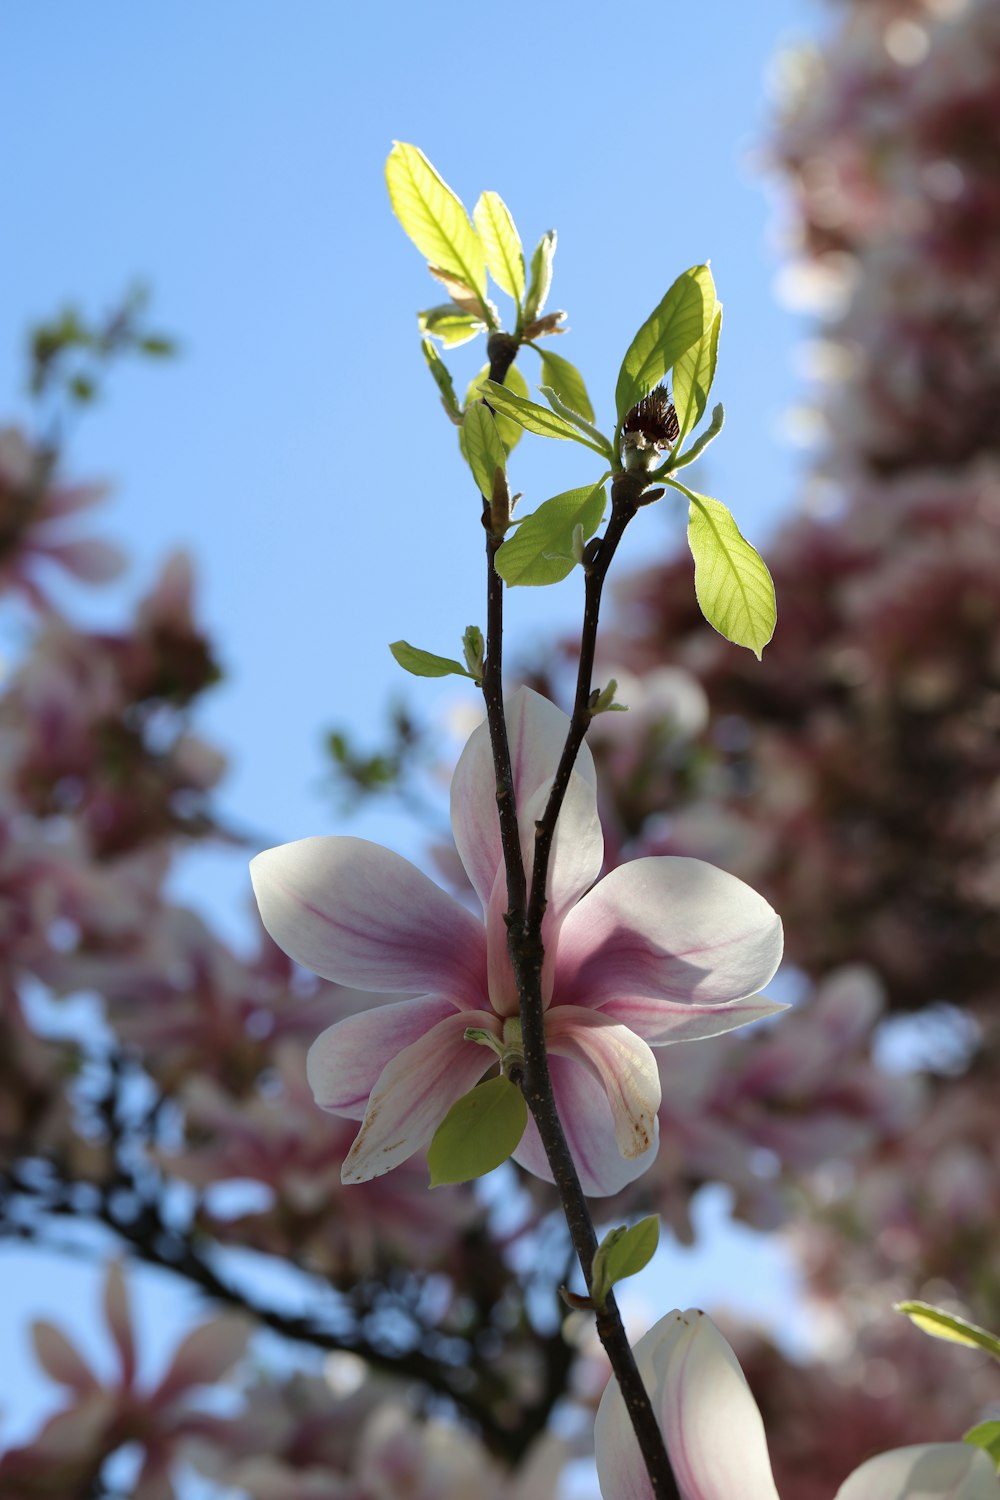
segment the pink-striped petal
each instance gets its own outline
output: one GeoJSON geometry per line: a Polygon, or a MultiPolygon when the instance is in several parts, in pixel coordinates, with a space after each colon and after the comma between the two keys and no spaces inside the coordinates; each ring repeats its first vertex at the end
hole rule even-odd
{"type": "Polygon", "coordinates": [[[593,1008],[628,996],[717,1005],[756,994],[773,976],[782,955],[781,920],[765,900],[739,879],[701,861],[676,856],[639,859],[612,871],[568,914],[560,933],[556,985],[560,1000],[593,1008]]]}
{"type": "Polygon", "coordinates": [[[123,1271],[120,1262],[112,1261],[108,1267],[103,1294],[103,1302],[105,1318],[119,1355],[123,1388],[129,1389],[133,1384],[136,1372],[136,1352],[134,1334],[123,1271]]]}
{"type": "Polygon", "coordinates": [[[983,1450],[959,1442],[912,1446],[877,1455],[856,1469],[837,1492],[836,1500],[998,1500],[1000,1493],[995,1467],[983,1450]]]}
{"type": "MultiPolygon", "coordinates": [[[[604,1089],[588,1068],[574,1059],[551,1054],[549,1064],[559,1114],[584,1192],[589,1196],[609,1196],[619,1191],[642,1174],[655,1158],[659,1138],[654,1128],[654,1142],[646,1153],[633,1159],[623,1158],[617,1143],[614,1117],[604,1089]]],[[[534,1122],[531,1117],[513,1158],[530,1173],[548,1182],[554,1181],[534,1122]]]]}
{"type": "Polygon", "coordinates": [[[401,856],[367,841],[351,837],[313,837],[265,851],[251,862],[251,875],[263,923],[274,940],[297,962],[326,978],[359,988],[383,992],[423,992],[446,996],[461,1007],[478,1008],[485,992],[485,936],[481,922],[401,856]]]}
{"type": "Polygon", "coordinates": [[[548,1012],[546,1019],[546,1040],[550,1053],[572,1059],[586,1067],[602,1088],[612,1113],[618,1150],[627,1161],[646,1157],[655,1142],[657,1113],[661,1100],[661,1085],[656,1061],[648,1045],[623,1025],[615,1024],[592,1011],[566,1006],[556,1006],[548,1012]]]}
{"type": "MultiPolygon", "coordinates": [[[[733,1351],[709,1317],[697,1310],[667,1314],[639,1341],[634,1352],[663,1434],[682,1500],[777,1500],[761,1416],[733,1351]]],[[[652,1492],[616,1381],[612,1378],[602,1398],[594,1430],[599,1481],[605,1500],[651,1500],[652,1492]]]]}
{"type": "Polygon", "coordinates": [[[429,1144],[434,1132],[453,1104],[473,1087],[495,1060],[492,1050],[463,1038],[471,1017],[460,1012],[441,1021],[417,1041],[404,1049],[384,1068],[371,1095],[362,1126],[342,1167],[342,1180],[346,1184],[368,1181],[389,1171],[429,1144]]]}
{"type": "Polygon", "coordinates": [[[685,1041],[710,1038],[777,1014],[790,1007],[762,996],[713,1005],[705,1005],[647,998],[624,998],[606,1002],[593,1013],[621,1023],[654,1047],[685,1041]]]}
{"type": "MultiPolygon", "coordinates": [[[[456,1013],[451,1001],[434,997],[423,997],[380,1006],[348,1017],[327,1028],[310,1047],[307,1057],[307,1077],[317,1103],[323,1109],[348,1118],[362,1120],[370,1096],[383,1071],[396,1056],[429,1032],[441,1021],[456,1013]]],[[[491,1018],[484,1017],[474,1024],[488,1026],[491,1018]]]]}
{"type": "Polygon", "coordinates": [[[252,1330],[248,1320],[237,1314],[225,1314],[194,1329],[184,1337],[174,1353],[164,1377],[150,1399],[153,1405],[162,1408],[193,1387],[217,1383],[244,1354],[252,1330]]]}
{"type": "Polygon", "coordinates": [[[57,1326],[46,1320],[38,1320],[31,1324],[31,1335],[36,1357],[39,1363],[51,1379],[82,1396],[99,1390],[99,1382],[73,1343],[57,1326]]]}
{"type": "MultiPolygon", "coordinates": [[[[457,764],[451,787],[452,828],[460,857],[485,910],[488,904],[502,856],[496,798],[496,780],[488,729],[485,721],[473,732],[457,764]]],[[[548,700],[524,686],[507,698],[505,711],[516,801],[523,838],[531,831],[524,816],[528,804],[542,785],[550,781],[558,766],[570,719],[548,700]]],[[[589,748],[584,744],[576,763],[576,773],[592,786],[596,786],[596,774],[589,748]]]]}

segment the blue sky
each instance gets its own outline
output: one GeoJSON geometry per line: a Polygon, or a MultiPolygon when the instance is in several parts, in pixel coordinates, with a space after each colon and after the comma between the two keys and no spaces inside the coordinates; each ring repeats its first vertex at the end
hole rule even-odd
{"type": "MultiPolygon", "coordinates": [[[[233,757],[223,804],[232,818],[283,839],[336,828],[336,807],[323,786],[322,728],[337,721],[374,735],[388,692],[403,688],[429,713],[456,689],[404,679],[385,646],[399,637],[454,655],[464,626],[483,621],[481,539],[475,496],[420,356],[414,311],[440,298],[389,209],[381,170],[393,138],[418,142],[470,207],[483,187],[501,192],[529,248],[549,226],[560,232],[551,304],[569,309],[571,332],[555,347],[582,368],[599,412],[609,409],[620,359],[633,333],[681,269],[709,257],[727,313],[716,389],[728,423],[700,477],[760,544],[795,500],[798,458],[777,439],[782,411],[799,396],[792,355],[804,327],[775,301],[777,211],[760,162],[773,109],[766,82],[777,48],[816,33],[821,18],[807,0],[611,8],[593,3],[455,7],[246,0],[154,7],[104,0],[99,8],[8,0],[0,27],[0,127],[5,144],[5,233],[0,244],[0,411],[19,412],[22,329],[70,298],[96,313],[138,277],[152,287],[156,322],[181,340],[182,357],[172,365],[123,368],[74,438],[69,459],[75,474],[107,476],[117,487],[100,525],[128,546],[135,568],[122,588],[72,602],[91,619],[116,620],[171,547],[189,547],[197,558],[203,611],[229,673],[199,725],[233,757]]],[[[533,503],[589,478],[584,451],[527,437],[518,450],[511,477],[533,503]]],[[[575,578],[553,590],[523,590],[511,599],[511,644],[527,647],[576,619],[580,592],[575,578]]],[[[180,878],[229,930],[238,931],[246,888],[243,861],[205,855],[180,878]]],[[[672,542],[677,520],[655,508],[630,538],[625,563],[651,560],[672,542]]],[[[28,1312],[52,1311],[50,1290],[18,1253],[6,1261],[28,1312]]],[[[378,816],[365,829],[412,851],[417,836],[378,816]]],[[[460,390],[486,357],[471,345],[452,358],[460,390]]],[[[32,1386],[0,1404],[23,1415],[32,1386]]],[[[89,1313],[74,1314],[89,1338],[89,1313]]]]}

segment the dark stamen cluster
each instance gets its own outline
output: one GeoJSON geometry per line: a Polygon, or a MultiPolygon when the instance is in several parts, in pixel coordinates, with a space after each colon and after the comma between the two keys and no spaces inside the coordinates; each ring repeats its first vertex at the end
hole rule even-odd
{"type": "Polygon", "coordinates": [[[623,438],[631,437],[644,439],[644,445],[663,449],[673,447],[679,436],[679,424],[676,411],[667,386],[661,385],[656,387],[638,402],[626,415],[622,429],[623,438]]]}

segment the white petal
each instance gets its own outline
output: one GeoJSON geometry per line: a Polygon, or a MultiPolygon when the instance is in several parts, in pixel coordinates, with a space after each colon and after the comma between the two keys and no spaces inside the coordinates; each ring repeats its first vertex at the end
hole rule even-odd
{"type": "Polygon", "coordinates": [[[295,960],[325,978],[356,987],[391,993],[413,991],[446,995],[465,1008],[481,1005],[485,991],[485,933],[479,921],[401,856],[367,841],[351,837],[316,837],[261,852],[251,863],[251,874],[262,919],[272,938],[295,960]]]}
{"type": "MultiPolygon", "coordinates": [[[[658,1132],[654,1122],[654,1143],[643,1155],[630,1159],[622,1155],[617,1142],[615,1120],[604,1089],[589,1069],[576,1060],[552,1054],[548,1059],[559,1115],[584,1192],[589,1196],[610,1196],[643,1174],[654,1159],[658,1146],[658,1132]]],[[[529,1117],[527,1127],[513,1158],[526,1170],[548,1182],[553,1180],[534,1121],[529,1117]]]]}
{"type": "MultiPolygon", "coordinates": [[[[496,796],[496,782],[488,726],[485,721],[473,732],[456,766],[451,789],[452,827],[458,851],[472,883],[486,909],[502,859],[496,796]]],[[[541,786],[551,780],[560,759],[570,719],[546,698],[523,686],[506,699],[505,711],[516,801],[523,838],[529,831],[525,824],[524,811],[541,786]]],[[[596,774],[589,748],[584,744],[575,764],[576,774],[592,787],[596,785],[596,774]]]]}
{"type": "Polygon", "coordinates": [[[434,997],[423,997],[380,1006],[346,1018],[327,1028],[314,1042],[307,1055],[307,1077],[317,1103],[321,1108],[348,1118],[362,1119],[370,1096],[383,1070],[398,1054],[432,1029],[438,1022],[456,1013],[451,1001],[434,997]]]}
{"type": "Polygon", "coordinates": [[[964,1442],[909,1446],[882,1454],[869,1460],[853,1472],[837,1492],[836,1500],[998,1500],[1000,1493],[996,1472],[986,1453],[964,1442]]]}
{"type": "Polygon", "coordinates": [[[619,1022],[654,1047],[686,1041],[710,1038],[777,1014],[790,1007],[759,995],[748,999],[713,1005],[689,1004],[674,1001],[632,998],[607,1001],[594,1013],[619,1022]]]}
{"type": "Polygon", "coordinates": [[[661,1085],[656,1061],[648,1045],[624,1026],[615,1024],[594,1012],[574,1007],[558,1006],[549,1010],[546,1019],[546,1039],[550,1053],[577,1060],[588,1069],[603,1089],[613,1116],[618,1149],[626,1159],[646,1158],[655,1141],[657,1113],[661,1099],[661,1085]]]}
{"type": "Polygon", "coordinates": [[[425,1035],[398,1054],[384,1069],[371,1095],[362,1126],[342,1167],[343,1183],[360,1183],[384,1174],[430,1143],[434,1132],[453,1104],[473,1087],[495,1060],[493,1052],[480,1044],[463,1040],[469,1016],[457,1013],[438,1023],[425,1035]]]}
{"type": "Polygon", "coordinates": [[[756,994],[771,978],[780,960],[782,948],[781,922],[768,903],[741,880],[701,861],[676,856],[639,859],[611,871],[567,916],[560,933],[556,983],[559,1002],[594,1007],[629,996],[717,1005],[756,994]]]}

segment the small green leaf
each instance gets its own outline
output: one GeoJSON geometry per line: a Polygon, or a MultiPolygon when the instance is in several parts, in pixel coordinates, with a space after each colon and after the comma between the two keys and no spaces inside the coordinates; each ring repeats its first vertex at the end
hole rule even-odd
{"type": "MultiPolygon", "coordinates": [[[[494,415],[498,432],[508,457],[523,435],[523,427],[502,414],[495,411],[494,415]]],[[[504,379],[504,388],[526,399],[530,399],[527,384],[517,365],[512,364],[504,379]]],[[[487,363],[470,383],[466,392],[463,410],[467,408],[473,403],[482,401],[481,387],[489,374],[489,366],[487,363]]],[[[460,433],[460,445],[465,457],[464,435],[460,433]]]]}
{"type": "Polygon", "coordinates": [[[729,641],[752,650],[758,658],[773,635],[776,619],[775,597],[771,577],[761,557],[740,532],[729,510],[719,501],[692,491],[666,475],[667,482],[686,496],[690,503],[688,540],[695,564],[695,589],[700,608],[707,621],[729,641]]]}
{"type": "Polygon", "coordinates": [[[474,402],[465,411],[463,421],[463,450],[481,494],[487,501],[492,498],[497,468],[506,473],[506,456],[497,426],[491,411],[481,402],[474,402]]]}
{"type": "Polygon", "coordinates": [[[453,421],[461,424],[462,416],[455,393],[451,375],[434,346],[429,339],[423,338],[421,347],[430,372],[436,384],[446,411],[453,421]]]}
{"type": "Polygon", "coordinates": [[[614,463],[614,450],[611,442],[593,425],[563,403],[559,396],[551,387],[543,385],[538,388],[554,412],[559,416],[570,422],[578,431],[591,440],[592,444],[610,462],[614,463]]]}
{"type": "Polygon", "coordinates": [[[679,357],[673,367],[673,387],[672,396],[680,427],[677,448],[702,419],[715,374],[722,319],[722,305],[717,303],[715,316],[709,328],[702,337],[679,357]]]}
{"type": "Polygon", "coordinates": [[[721,432],[724,424],[725,414],[722,403],[718,403],[713,409],[710,425],[685,452],[677,454],[669,460],[664,470],[664,475],[685,467],[696,461],[721,432]]]}
{"type": "Polygon", "coordinates": [[[431,265],[455,276],[472,288],[484,299],[486,294],[485,259],[483,249],[461,201],[419,149],[411,144],[395,142],[386,163],[386,180],[392,207],[404,230],[431,265]]]}
{"type": "Polygon", "coordinates": [[[434,1134],[427,1153],[431,1176],[431,1187],[463,1182],[484,1175],[507,1160],[519,1144],[527,1122],[527,1108],[520,1090],[506,1077],[498,1076],[478,1085],[454,1104],[434,1134]]]}
{"type": "Polygon", "coordinates": [[[488,379],[479,389],[496,411],[516,422],[527,431],[552,438],[571,439],[605,456],[605,450],[595,442],[583,435],[577,427],[548,408],[516,395],[488,379]]]}
{"type": "Polygon", "coordinates": [[[609,1231],[595,1253],[592,1277],[592,1299],[598,1307],[603,1306],[608,1294],[616,1283],[641,1271],[650,1261],[657,1248],[659,1236],[659,1217],[653,1214],[630,1227],[624,1225],[609,1231]]]}
{"type": "Polygon", "coordinates": [[[483,192],[474,207],[474,222],[484,248],[488,269],[499,286],[510,295],[519,306],[525,290],[525,269],[522,245],[514,222],[503,200],[495,192],[483,192]]]}
{"type": "Polygon", "coordinates": [[[447,303],[418,312],[418,325],[421,332],[439,340],[446,347],[456,347],[469,341],[481,332],[485,331],[487,325],[479,318],[458,309],[454,303],[447,303]]]}
{"type": "Polygon", "coordinates": [[[965,1433],[962,1440],[966,1443],[984,1450],[989,1456],[1000,1472],[1000,1420],[989,1419],[974,1426],[965,1433]]]}
{"type": "Polygon", "coordinates": [[[463,637],[463,653],[469,674],[479,683],[482,679],[484,663],[485,643],[482,631],[478,626],[471,625],[466,628],[463,637]]]}
{"type": "Polygon", "coordinates": [[[934,1337],[971,1347],[981,1348],[1000,1361],[1000,1337],[958,1316],[921,1301],[905,1301],[893,1305],[895,1309],[908,1317],[922,1331],[934,1337]]]}
{"type": "Polygon", "coordinates": [[[424,677],[443,677],[449,675],[472,676],[458,660],[438,656],[415,647],[403,640],[389,644],[389,648],[398,664],[413,675],[424,677]]]}
{"type": "Polygon", "coordinates": [[[521,521],[516,530],[499,548],[495,561],[496,570],[509,586],[525,585],[538,586],[559,582],[571,572],[576,562],[573,544],[574,532],[579,525],[585,541],[595,533],[603,518],[606,502],[603,477],[598,484],[568,491],[549,499],[521,521]]]}
{"type": "Polygon", "coordinates": [[[534,321],[542,311],[550,291],[552,276],[552,265],[557,243],[556,230],[549,230],[543,234],[532,256],[529,286],[524,304],[524,324],[534,321]]]}
{"type": "Polygon", "coordinates": [[[655,310],[637,332],[623,360],[616,388],[616,404],[619,424],[631,408],[659,382],[691,346],[696,343],[712,325],[717,305],[714,283],[708,265],[691,267],[679,276],[655,310]]]}
{"type": "Polygon", "coordinates": [[[569,361],[548,351],[539,351],[542,355],[541,384],[551,387],[565,405],[589,422],[594,423],[594,411],[582,376],[577,368],[569,361]]]}

